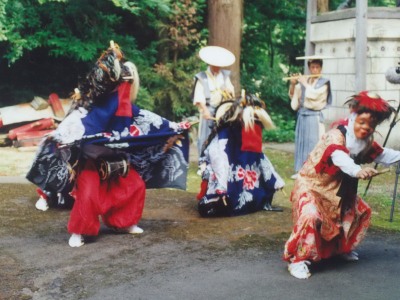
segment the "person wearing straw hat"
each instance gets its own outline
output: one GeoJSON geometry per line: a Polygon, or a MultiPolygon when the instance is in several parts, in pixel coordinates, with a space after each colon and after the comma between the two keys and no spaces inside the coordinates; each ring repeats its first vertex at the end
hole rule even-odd
{"type": "Polygon", "coordinates": [[[198,133],[197,147],[199,158],[199,169],[198,174],[201,175],[204,164],[202,161],[201,156],[203,145],[210,133],[214,122],[215,108],[224,100],[233,98],[235,94],[233,86],[230,79],[230,71],[221,69],[230,66],[235,62],[235,57],[233,53],[226,49],[218,46],[208,46],[201,49],[199,53],[199,58],[208,65],[207,70],[199,73],[195,75],[195,82],[192,97],[194,106],[197,106],[200,114],[200,121],[198,133]]]}
{"type": "Polygon", "coordinates": [[[322,57],[313,56],[303,57],[297,59],[308,59],[307,64],[311,75],[293,74],[289,88],[289,96],[291,100],[291,106],[293,110],[297,111],[297,119],[295,133],[295,165],[294,163],[295,174],[290,178],[296,179],[298,172],[307,158],[307,157],[325,131],[324,121],[322,111],[327,105],[331,104],[332,100],[329,79],[321,77],[323,62],[322,57]]]}
{"type": "Polygon", "coordinates": [[[388,119],[395,110],[389,103],[378,95],[367,91],[363,91],[356,95],[351,96],[345,104],[348,104],[351,112],[348,118],[335,122],[335,126],[325,134],[316,146],[299,172],[291,195],[293,223],[293,230],[285,246],[283,259],[289,263],[288,268],[291,275],[299,279],[307,279],[311,274],[308,265],[334,256],[338,256],[347,261],[359,261],[359,255],[354,251],[365,236],[371,220],[371,209],[368,205],[357,193],[358,179],[368,179],[384,172],[388,169],[379,171],[366,165],[373,162],[388,165],[398,162],[400,158],[400,151],[382,147],[372,138],[377,126],[384,121],[388,119]]]}

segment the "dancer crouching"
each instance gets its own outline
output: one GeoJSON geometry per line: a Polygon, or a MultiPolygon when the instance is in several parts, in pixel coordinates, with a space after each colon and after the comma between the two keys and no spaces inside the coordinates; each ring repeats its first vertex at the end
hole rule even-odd
{"type": "MultiPolygon", "coordinates": [[[[100,227],[99,215],[105,225],[120,232],[139,234],[143,231],[138,225],[143,212],[146,188],[161,188],[165,187],[182,188],[186,185],[186,174],[188,167],[188,144],[187,129],[191,128],[188,122],[175,123],[167,120],[156,114],[140,108],[132,103],[136,98],[139,86],[139,77],[134,64],[124,60],[122,53],[118,47],[111,47],[98,61],[92,71],[80,87],[81,105],[86,106],[84,102],[89,102],[88,113],[82,120],[85,131],[80,144],[83,154],[72,194],[75,199],[67,229],[71,235],[69,242],[70,247],[78,247],[84,244],[83,235],[97,235],[100,227]],[[99,83],[108,82],[110,87],[116,85],[109,93],[105,92],[100,83],[100,96],[93,97],[97,81],[102,77],[99,83]]],[[[110,90],[106,85],[105,91],[110,90]]]]}
{"type": "Polygon", "coordinates": [[[300,279],[305,279],[311,276],[308,266],[312,263],[337,255],[348,261],[358,261],[358,255],[354,250],[364,237],[369,226],[371,217],[371,208],[357,194],[358,179],[368,179],[378,174],[378,171],[370,167],[363,167],[359,165],[373,162],[387,165],[392,164],[400,160],[400,152],[387,148],[383,148],[373,140],[373,134],[377,125],[389,118],[394,110],[386,101],[376,94],[364,91],[352,97],[346,102],[352,110],[349,118],[340,125],[325,134],[311,153],[300,171],[291,195],[294,227],[290,237],[285,246],[283,259],[289,262],[288,269],[291,275],[300,279]]]}

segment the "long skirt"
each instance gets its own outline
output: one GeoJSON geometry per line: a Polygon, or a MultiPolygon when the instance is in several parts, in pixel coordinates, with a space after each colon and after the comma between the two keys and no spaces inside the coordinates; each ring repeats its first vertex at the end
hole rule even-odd
{"type": "Polygon", "coordinates": [[[371,215],[371,210],[365,201],[358,197],[353,208],[349,209],[343,214],[340,226],[341,226],[339,235],[328,241],[324,239],[321,233],[322,224],[330,220],[323,220],[323,217],[313,199],[306,197],[302,197],[296,209],[299,210],[298,218],[294,226],[294,228],[289,239],[286,243],[283,259],[289,262],[296,262],[305,260],[314,261],[314,262],[337,255],[350,252],[361,242],[365,235],[370,223],[371,215]]]}
{"type": "Polygon", "coordinates": [[[304,113],[299,112],[296,125],[295,136],[295,162],[294,167],[296,174],[300,170],[307,158],[310,153],[314,148],[325,131],[324,125],[321,122],[320,112],[312,112],[308,111],[304,113]]]}
{"type": "Polygon", "coordinates": [[[108,227],[117,228],[125,228],[138,223],[141,218],[144,206],[145,194],[145,183],[136,171],[131,169],[126,177],[118,177],[113,179],[101,181],[95,164],[92,160],[88,160],[85,165],[84,169],[79,173],[73,194],[75,198],[75,203],[71,212],[68,227],[69,233],[89,235],[97,235],[100,228],[99,215],[108,227]]]}

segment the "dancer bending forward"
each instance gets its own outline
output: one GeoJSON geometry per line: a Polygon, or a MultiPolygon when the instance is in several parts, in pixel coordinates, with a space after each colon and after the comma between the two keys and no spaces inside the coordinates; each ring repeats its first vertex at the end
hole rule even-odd
{"type": "Polygon", "coordinates": [[[284,182],[262,150],[262,128],[273,128],[272,121],[264,108],[264,103],[254,95],[249,95],[242,99],[224,102],[217,110],[216,114],[217,122],[216,126],[206,142],[203,154],[207,165],[202,178],[201,190],[197,197],[199,201],[198,206],[200,215],[205,217],[216,216],[230,216],[247,214],[264,209],[269,211],[278,209],[271,206],[272,201],[275,191],[283,188],[284,182]]]}
{"type": "Polygon", "coordinates": [[[308,268],[311,263],[340,254],[345,260],[354,261],[358,260],[358,254],[353,251],[363,239],[370,224],[371,208],[357,194],[358,179],[368,179],[378,174],[376,170],[370,167],[363,167],[359,165],[373,162],[387,165],[400,161],[400,152],[387,148],[383,148],[373,140],[373,134],[377,125],[389,118],[394,109],[383,99],[378,95],[365,91],[353,96],[346,102],[350,107],[351,113],[348,119],[338,122],[338,126],[325,134],[311,153],[300,171],[291,195],[294,227],[290,237],[286,243],[283,258],[289,262],[288,270],[295,278],[306,279],[311,275],[308,268]]]}

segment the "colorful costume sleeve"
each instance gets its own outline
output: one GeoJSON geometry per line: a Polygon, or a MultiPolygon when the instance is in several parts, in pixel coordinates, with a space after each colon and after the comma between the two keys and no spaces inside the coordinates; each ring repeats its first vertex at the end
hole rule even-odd
{"type": "Polygon", "coordinates": [[[331,156],[335,151],[340,150],[346,153],[350,153],[349,152],[343,145],[339,145],[333,144],[334,145],[329,145],[325,150],[319,162],[315,167],[315,171],[318,173],[326,173],[330,175],[333,175],[340,171],[339,167],[333,164],[333,162],[331,156]]]}
{"type": "Polygon", "coordinates": [[[132,118],[116,116],[109,118],[106,113],[116,109],[116,100],[113,104],[108,104],[103,107],[99,107],[88,115],[88,119],[84,120],[87,134],[83,136],[83,144],[101,145],[114,150],[123,151],[129,156],[131,163],[146,183],[146,188],[161,188],[165,187],[186,189],[186,180],[188,161],[189,142],[187,130],[180,128],[177,123],[169,121],[152,112],[141,109],[132,104],[132,118]],[[108,122],[108,128],[101,124],[102,132],[93,132],[92,128],[103,122],[108,122]]]}

